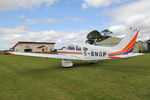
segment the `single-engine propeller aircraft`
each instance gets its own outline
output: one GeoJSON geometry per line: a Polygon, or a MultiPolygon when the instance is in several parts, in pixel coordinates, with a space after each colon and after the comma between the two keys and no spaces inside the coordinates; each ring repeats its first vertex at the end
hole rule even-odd
{"type": "Polygon", "coordinates": [[[113,47],[105,47],[90,45],[70,45],[57,50],[57,53],[59,54],[46,54],[32,53],[14,52],[7,51],[8,54],[15,55],[32,56],[38,57],[42,57],[53,58],[62,59],[62,66],[65,67],[69,67],[73,66],[73,64],[71,60],[83,60],[88,61],[92,63],[93,63],[99,60],[114,59],[127,58],[135,56],[142,55],[141,53],[132,53],[134,47],[136,42],[137,37],[139,33],[139,30],[133,30],[131,34],[127,34],[120,42],[119,44],[113,47]]]}

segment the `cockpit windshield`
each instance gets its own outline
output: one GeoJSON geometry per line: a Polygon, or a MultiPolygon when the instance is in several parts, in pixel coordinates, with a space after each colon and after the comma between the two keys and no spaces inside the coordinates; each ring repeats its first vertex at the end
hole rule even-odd
{"type": "Polygon", "coordinates": [[[63,47],[60,49],[58,50],[72,50],[81,51],[82,49],[83,48],[77,45],[68,45],[70,46],[63,47]]]}
{"type": "Polygon", "coordinates": [[[87,51],[88,49],[89,48],[83,47],[83,51],[87,51]]]}

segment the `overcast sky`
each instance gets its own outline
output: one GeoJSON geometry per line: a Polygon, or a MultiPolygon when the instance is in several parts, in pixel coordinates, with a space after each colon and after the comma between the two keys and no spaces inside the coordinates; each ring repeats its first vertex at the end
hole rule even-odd
{"type": "Polygon", "coordinates": [[[61,45],[72,43],[84,43],[86,39],[86,35],[91,31],[96,29],[100,31],[106,28],[114,32],[113,36],[124,36],[124,34],[128,33],[128,29],[131,27],[137,28],[141,30],[140,36],[137,38],[144,40],[150,39],[150,0],[0,0],[0,49],[7,49],[12,47],[16,42],[21,41],[33,41],[52,42],[56,42],[56,47],[63,46],[61,45]]]}

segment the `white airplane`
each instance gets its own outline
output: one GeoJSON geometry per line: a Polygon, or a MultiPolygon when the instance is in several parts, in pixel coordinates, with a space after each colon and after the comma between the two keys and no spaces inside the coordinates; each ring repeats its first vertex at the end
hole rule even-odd
{"type": "Polygon", "coordinates": [[[30,53],[16,52],[12,52],[8,51],[7,53],[11,55],[16,55],[31,56],[40,57],[53,58],[62,59],[62,67],[69,67],[73,66],[73,64],[71,60],[83,60],[88,61],[92,63],[93,63],[99,60],[114,59],[127,58],[140,55],[144,55],[141,53],[132,53],[134,47],[136,42],[137,37],[139,33],[139,31],[135,31],[135,30],[131,32],[133,33],[128,34],[121,40],[119,44],[113,47],[105,47],[90,45],[70,45],[57,50],[57,54],[48,54],[30,53]]]}

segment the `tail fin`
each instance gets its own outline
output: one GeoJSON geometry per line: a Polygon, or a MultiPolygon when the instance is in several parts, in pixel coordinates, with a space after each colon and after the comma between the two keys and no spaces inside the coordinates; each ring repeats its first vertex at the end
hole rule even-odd
{"type": "Polygon", "coordinates": [[[136,42],[137,37],[139,33],[139,31],[135,32],[131,33],[133,34],[128,34],[124,37],[126,38],[123,38],[119,44],[114,47],[115,51],[116,50],[118,51],[111,53],[108,54],[111,55],[115,55],[126,54],[132,52],[136,42]]]}

